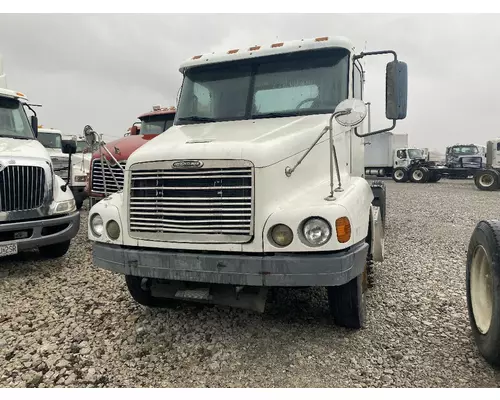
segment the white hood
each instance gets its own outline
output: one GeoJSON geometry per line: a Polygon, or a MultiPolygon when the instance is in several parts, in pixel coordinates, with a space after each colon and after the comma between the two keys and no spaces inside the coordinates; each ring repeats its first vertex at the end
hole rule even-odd
{"type": "MultiPolygon", "coordinates": [[[[251,160],[256,167],[264,167],[282,160],[310,147],[323,128],[328,125],[330,114],[264,119],[196,124],[171,127],[168,131],[151,140],[133,153],[129,159],[129,163],[159,160],[186,159],[242,159],[251,160]]],[[[326,140],[329,137],[326,133],[322,140],[326,140]]]]}
{"type": "Polygon", "coordinates": [[[32,158],[37,158],[46,160],[50,160],[50,157],[47,151],[43,145],[35,139],[29,140],[0,137],[0,157],[25,158],[23,157],[32,158]]]}

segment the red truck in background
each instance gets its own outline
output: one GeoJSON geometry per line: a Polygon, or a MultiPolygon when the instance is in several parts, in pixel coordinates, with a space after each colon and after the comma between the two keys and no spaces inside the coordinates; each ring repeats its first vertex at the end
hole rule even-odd
{"type": "Polygon", "coordinates": [[[113,156],[115,161],[106,151],[97,150],[93,153],[90,165],[90,171],[86,189],[88,193],[89,201],[91,207],[103,198],[122,189],[123,185],[124,175],[123,170],[130,155],[144,144],[158,135],[164,132],[172,126],[175,116],[176,111],[175,107],[169,107],[163,108],[159,106],[153,106],[153,110],[143,114],[138,117],[140,122],[136,122],[127,132],[124,137],[108,143],[104,145],[113,156]],[[106,158],[110,164],[104,162],[104,169],[102,163],[101,156],[106,158]],[[116,165],[115,159],[121,166],[116,165]]]}

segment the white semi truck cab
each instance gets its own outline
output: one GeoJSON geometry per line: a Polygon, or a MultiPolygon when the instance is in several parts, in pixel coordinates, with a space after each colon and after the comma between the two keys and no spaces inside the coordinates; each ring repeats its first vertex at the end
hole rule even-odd
{"type": "MultiPolygon", "coordinates": [[[[87,181],[87,176],[89,172],[89,165],[90,161],[86,160],[81,148],[83,144],[88,147],[85,141],[79,140],[77,136],[73,135],[64,135],[62,131],[56,129],[39,126],[37,138],[47,150],[51,158],[55,174],[67,181],[69,178],[69,187],[72,192],[75,199],[76,207],[79,210],[82,206],[84,201],[88,196],[85,188],[87,181]],[[62,147],[63,141],[74,141],[76,146],[76,150],[72,157],[72,161],[71,170],[69,170],[69,155],[64,153],[62,147]],[[68,170],[72,173],[68,177],[68,170]]],[[[86,158],[90,158],[89,154],[86,158]]]]}
{"type": "MultiPolygon", "coordinates": [[[[364,178],[364,137],[393,129],[397,121],[406,117],[407,69],[392,50],[357,54],[346,38],[321,37],[313,39],[276,43],[194,56],[181,65],[180,70],[184,77],[175,122],[168,135],[160,135],[133,152],[126,164],[123,190],[109,196],[92,207],[89,214],[89,238],[93,243],[93,261],[96,266],[126,275],[127,286],[134,299],[144,305],[168,305],[179,299],[221,304],[263,311],[268,288],[326,286],[331,313],[336,324],[352,328],[362,328],[365,318],[365,293],[372,262],[383,260],[385,189],[382,183],[369,184],[364,178]],[[387,66],[386,117],[392,121],[392,127],[374,132],[364,132],[365,104],[362,100],[364,75],[360,58],[378,55],[392,55],[393,59],[387,66]]],[[[88,125],[85,129],[89,144],[94,144],[99,136],[88,125]]]]}
{"type": "MultiPolygon", "coordinates": [[[[36,114],[23,93],[7,89],[0,57],[0,258],[18,253],[20,251],[38,248],[42,256],[51,258],[63,256],[68,250],[71,240],[79,232],[80,214],[76,211],[74,198],[70,190],[66,189],[64,181],[55,174],[51,158],[47,151],[36,139],[38,125],[36,114]],[[32,110],[31,124],[28,119],[25,108],[32,110]]],[[[74,150],[70,143],[65,143],[65,150],[68,154],[74,150]]]]}

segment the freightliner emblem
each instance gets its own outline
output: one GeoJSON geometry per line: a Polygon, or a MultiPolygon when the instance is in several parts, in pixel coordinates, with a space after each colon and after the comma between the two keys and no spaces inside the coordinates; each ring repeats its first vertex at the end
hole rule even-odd
{"type": "Polygon", "coordinates": [[[203,166],[203,162],[198,160],[182,160],[184,161],[179,161],[175,162],[172,164],[172,168],[177,169],[185,169],[183,168],[195,169],[202,168],[203,166]]]}

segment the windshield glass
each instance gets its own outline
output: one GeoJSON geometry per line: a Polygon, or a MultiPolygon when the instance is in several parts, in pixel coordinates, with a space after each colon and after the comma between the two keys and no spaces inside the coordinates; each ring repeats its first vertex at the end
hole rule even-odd
{"type": "Polygon", "coordinates": [[[88,147],[89,147],[87,143],[84,141],[77,141],[77,146],[76,153],[83,153],[85,149],[86,150],[89,151],[88,147]]]}
{"type": "Polygon", "coordinates": [[[452,154],[463,155],[469,155],[476,154],[479,152],[477,147],[475,146],[456,146],[451,148],[451,152],[452,154]]]}
{"type": "Polygon", "coordinates": [[[423,150],[419,149],[408,149],[408,152],[410,159],[422,159],[424,158],[424,154],[423,150]]]}
{"type": "Polygon", "coordinates": [[[166,114],[166,115],[146,117],[141,121],[140,135],[148,134],[159,134],[164,132],[173,125],[174,119],[175,114],[166,114]]]}
{"type": "Polygon", "coordinates": [[[290,116],[331,113],[339,103],[348,97],[348,66],[349,52],[344,49],[325,49],[285,54],[192,68],[186,71],[176,117],[176,124],[181,124],[290,116]]]}
{"type": "Polygon", "coordinates": [[[4,97],[0,97],[0,137],[5,137],[29,139],[35,139],[29,122],[21,103],[18,100],[4,97]]]}
{"type": "Polygon", "coordinates": [[[37,138],[40,143],[45,147],[48,148],[58,149],[62,149],[62,142],[61,135],[58,133],[39,132],[37,138]]]}

